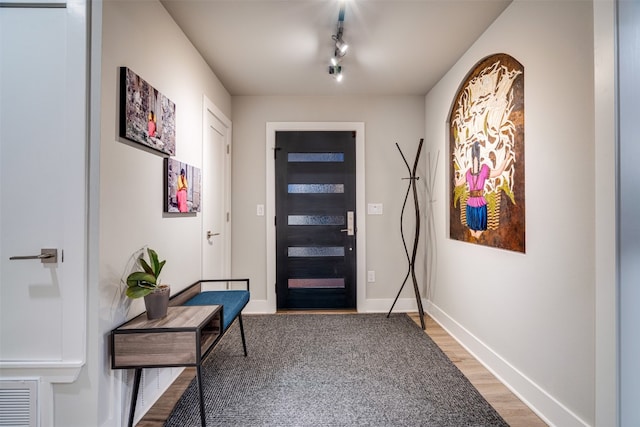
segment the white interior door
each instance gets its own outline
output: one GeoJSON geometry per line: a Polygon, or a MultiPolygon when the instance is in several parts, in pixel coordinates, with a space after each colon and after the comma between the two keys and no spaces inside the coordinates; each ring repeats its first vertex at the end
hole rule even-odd
{"type": "Polygon", "coordinates": [[[230,196],[230,122],[212,105],[205,100],[203,155],[203,199],[202,203],[203,225],[203,279],[216,279],[229,277],[230,271],[230,219],[229,214],[230,196]]]}
{"type": "Polygon", "coordinates": [[[0,7],[0,333],[0,368],[27,368],[37,361],[40,367],[60,367],[66,363],[80,365],[84,359],[86,280],[85,268],[86,222],[86,74],[84,25],[68,7],[39,8],[0,7]],[[43,248],[57,249],[57,262],[43,263],[38,259],[9,259],[16,256],[38,256],[43,248]]]}

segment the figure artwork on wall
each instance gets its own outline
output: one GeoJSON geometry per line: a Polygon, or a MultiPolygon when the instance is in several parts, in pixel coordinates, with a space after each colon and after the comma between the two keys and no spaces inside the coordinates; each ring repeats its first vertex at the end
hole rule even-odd
{"type": "Polygon", "coordinates": [[[200,212],[201,208],[201,170],[191,165],[172,158],[164,158],[164,212],[171,213],[191,213],[200,212]]]}
{"type": "Polygon", "coordinates": [[[173,156],[176,152],[176,108],[174,103],[130,69],[126,67],[120,67],[120,74],[120,136],[146,146],[166,155],[173,156]]]}
{"type": "Polygon", "coordinates": [[[450,238],[457,240],[525,253],[524,134],[524,67],[514,58],[506,54],[495,54],[480,61],[467,76],[455,97],[449,119],[450,177],[451,188],[450,215],[450,238]]]}

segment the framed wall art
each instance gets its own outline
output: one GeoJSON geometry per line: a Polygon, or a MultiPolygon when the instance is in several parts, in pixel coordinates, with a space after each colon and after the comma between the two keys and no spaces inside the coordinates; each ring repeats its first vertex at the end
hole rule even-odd
{"type": "Polygon", "coordinates": [[[127,67],[120,67],[120,136],[151,148],[169,156],[175,155],[176,141],[176,108],[174,103],[127,67]]]}
{"type": "Polygon", "coordinates": [[[450,238],[457,240],[525,253],[524,106],[524,67],[514,58],[506,54],[494,54],[480,61],[467,75],[454,99],[449,119],[450,190],[450,238]]]}
{"type": "Polygon", "coordinates": [[[200,212],[201,208],[201,170],[186,163],[178,161],[172,158],[164,158],[164,212],[173,213],[189,213],[200,212]]]}

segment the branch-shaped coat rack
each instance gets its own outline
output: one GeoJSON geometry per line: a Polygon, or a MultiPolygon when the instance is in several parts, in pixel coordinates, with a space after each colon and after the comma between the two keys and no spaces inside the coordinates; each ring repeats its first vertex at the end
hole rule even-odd
{"type": "Polygon", "coordinates": [[[435,201],[434,197],[435,191],[435,182],[437,174],[437,169],[439,157],[439,150],[436,154],[435,162],[432,162],[431,153],[427,153],[427,164],[426,191],[427,199],[425,232],[426,246],[426,261],[425,272],[427,273],[425,279],[425,297],[428,301],[432,298],[433,286],[433,267],[437,262],[436,233],[436,228],[433,208],[435,201]]]}
{"type": "Polygon", "coordinates": [[[400,230],[405,251],[408,263],[408,271],[387,316],[389,317],[410,275],[411,276],[413,284],[422,329],[425,330],[424,311],[415,272],[415,264],[420,232],[420,209],[418,199],[416,182],[420,179],[416,175],[417,168],[423,144],[423,140],[421,137],[418,147],[412,170],[397,142],[396,145],[408,170],[410,176],[407,178],[402,178],[409,180],[409,184],[406,193],[401,213],[400,224],[400,230]],[[409,253],[404,235],[403,225],[405,209],[409,194],[412,189],[413,193],[415,216],[415,229],[413,247],[411,257],[409,253]]]}

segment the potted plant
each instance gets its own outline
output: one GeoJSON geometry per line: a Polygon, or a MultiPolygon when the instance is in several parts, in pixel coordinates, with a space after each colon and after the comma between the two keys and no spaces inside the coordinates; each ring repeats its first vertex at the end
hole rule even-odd
{"type": "Polygon", "coordinates": [[[127,278],[127,286],[126,295],[130,298],[134,299],[144,297],[145,304],[148,319],[158,319],[166,316],[170,292],[169,286],[160,284],[159,276],[167,260],[159,261],[157,253],[153,249],[147,248],[149,259],[148,263],[141,255],[137,262],[142,267],[143,271],[137,271],[130,274],[127,278]]]}

